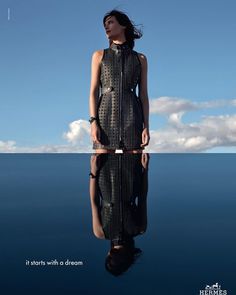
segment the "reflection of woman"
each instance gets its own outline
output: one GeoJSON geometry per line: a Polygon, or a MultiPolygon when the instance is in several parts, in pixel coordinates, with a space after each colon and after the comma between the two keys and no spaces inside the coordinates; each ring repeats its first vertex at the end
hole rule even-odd
{"type": "Polygon", "coordinates": [[[147,88],[147,60],[144,55],[133,50],[134,44],[134,40],[142,36],[141,32],[136,29],[126,14],[116,10],[113,10],[104,16],[103,22],[110,44],[109,48],[94,52],[92,59],[92,66],[90,96],[90,111],[91,135],[93,142],[93,147],[98,153],[109,152],[113,152],[117,149],[121,149],[132,152],[141,152],[149,142],[149,108],[147,88]],[[139,96],[136,95],[136,86],[139,85],[139,96]],[[100,87],[100,95],[97,102],[100,87]]]}
{"type": "Polygon", "coordinates": [[[91,169],[90,192],[92,213],[93,231],[96,237],[103,239],[109,239],[111,242],[111,248],[106,259],[106,269],[116,276],[128,269],[131,264],[135,261],[137,255],[141,253],[140,249],[135,248],[134,237],[145,232],[147,224],[146,199],[147,193],[147,178],[148,154],[138,154],[134,155],[130,154],[114,154],[92,155],[91,162],[91,169]]]}

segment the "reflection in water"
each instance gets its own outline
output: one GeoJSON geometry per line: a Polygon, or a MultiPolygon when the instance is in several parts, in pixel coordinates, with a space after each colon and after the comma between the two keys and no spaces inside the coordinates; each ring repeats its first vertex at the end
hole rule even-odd
{"type": "Polygon", "coordinates": [[[147,223],[147,206],[148,176],[148,170],[149,154],[95,154],[91,156],[90,193],[92,213],[92,222],[94,235],[98,238],[103,239],[107,239],[111,241],[111,247],[106,258],[105,265],[107,270],[114,275],[119,275],[126,271],[135,261],[142,252],[141,250],[135,247],[134,237],[138,235],[142,234],[146,231],[147,223]]]}

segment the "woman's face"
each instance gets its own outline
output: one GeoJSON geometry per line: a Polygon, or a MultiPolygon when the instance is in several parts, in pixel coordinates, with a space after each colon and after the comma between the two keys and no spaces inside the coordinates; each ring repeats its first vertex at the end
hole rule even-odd
{"type": "Polygon", "coordinates": [[[117,20],[115,16],[109,16],[108,18],[107,16],[104,27],[106,32],[107,38],[110,39],[114,40],[121,36],[123,33],[124,35],[125,26],[121,26],[117,20]]]}

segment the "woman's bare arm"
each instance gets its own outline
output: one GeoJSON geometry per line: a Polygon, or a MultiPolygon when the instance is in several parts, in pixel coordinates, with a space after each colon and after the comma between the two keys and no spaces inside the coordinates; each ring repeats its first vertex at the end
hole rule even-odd
{"type": "Polygon", "coordinates": [[[96,184],[96,180],[94,179],[90,179],[90,198],[92,213],[92,222],[93,232],[96,237],[102,239],[104,239],[104,233],[102,227],[101,220],[100,222],[99,204],[98,205],[99,201],[98,202],[99,196],[97,195],[96,184]]]}
{"type": "Polygon", "coordinates": [[[142,142],[143,142],[142,146],[148,145],[150,137],[149,134],[149,105],[147,81],[147,72],[148,70],[147,59],[145,55],[141,53],[139,53],[139,57],[141,64],[141,79],[139,87],[139,96],[142,102],[144,119],[144,129],[142,137],[142,142]]]}
{"type": "MultiPolygon", "coordinates": [[[[100,215],[100,197],[98,193],[97,184],[97,178],[90,178],[90,197],[92,213],[92,224],[94,235],[98,238],[104,239],[104,233],[102,227],[100,215]]],[[[92,174],[97,177],[98,176],[99,162],[99,155],[92,155],[90,161],[90,169],[92,174]]]]}
{"type": "MultiPolygon", "coordinates": [[[[100,67],[101,61],[103,54],[103,50],[99,50],[94,52],[92,56],[91,71],[91,79],[90,92],[89,105],[90,113],[90,117],[94,117],[97,118],[97,100],[99,93],[100,73],[100,67]]],[[[92,122],[91,127],[91,136],[92,140],[96,143],[100,143],[100,130],[97,124],[96,120],[92,122]]]]}
{"type": "Polygon", "coordinates": [[[90,116],[95,117],[97,116],[97,107],[96,102],[97,104],[97,98],[99,94],[99,90],[100,70],[100,65],[103,52],[103,50],[97,50],[99,51],[95,51],[92,56],[91,69],[91,75],[90,94],[90,100],[89,98],[90,106],[90,116]]]}

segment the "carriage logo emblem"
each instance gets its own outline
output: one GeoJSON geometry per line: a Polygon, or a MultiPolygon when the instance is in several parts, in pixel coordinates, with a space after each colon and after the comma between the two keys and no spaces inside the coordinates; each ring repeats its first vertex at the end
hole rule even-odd
{"type": "Polygon", "coordinates": [[[206,285],[205,290],[200,290],[199,295],[227,295],[227,290],[223,290],[221,289],[221,285],[218,284],[220,283],[216,283],[211,286],[210,285],[206,285]]]}

